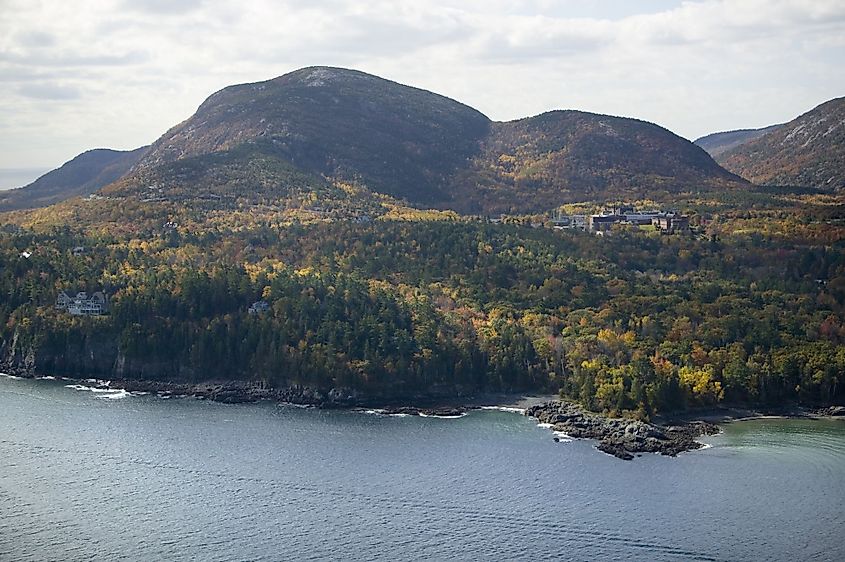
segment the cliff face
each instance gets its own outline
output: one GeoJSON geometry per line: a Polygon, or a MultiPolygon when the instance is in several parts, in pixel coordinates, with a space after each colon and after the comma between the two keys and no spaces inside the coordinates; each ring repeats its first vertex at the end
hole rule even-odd
{"type": "Polygon", "coordinates": [[[83,334],[60,343],[44,343],[39,335],[26,333],[17,328],[7,340],[0,340],[0,372],[29,377],[40,375],[62,376],[72,378],[89,378],[112,379],[116,378],[160,380],[193,380],[195,373],[190,369],[173,362],[135,358],[128,358],[120,351],[117,338],[101,334],[94,335],[83,334]]]}

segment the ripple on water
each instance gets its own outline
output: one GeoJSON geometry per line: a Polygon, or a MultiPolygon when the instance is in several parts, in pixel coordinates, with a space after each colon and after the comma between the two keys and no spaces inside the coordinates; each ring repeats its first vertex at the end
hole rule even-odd
{"type": "Polygon", "coordinates": [[[777,427],[729,426],[724,434],[710,438],[712,450],[671,459],[651,455],[627,463],[596,451],[590,442],[558,447],[528,418],[496,412],[474,412],[458,423],[258,405],[248,408],[222,407],[197,401],[161,401],[150,395],[107,404],[90,398],[109,393],[77,393],[58,384],[0,380],[0,384],[29,392],[0,394],[0,559],[118,559],[129,553],[136,559],[348,559],[369,560],[581,559],[690,560],[819,558],[845,559],[840,537],[843,471],[830,472],[813,463],[781,462],[786,453],[799,460],[813,454],[842,456],[843,434],[804,428],[781,436],[777,427]],[[39,396],[64,395],[69,402],[57,410],[52,401],[35,400],[39,396]],[[802,545],[794,536],[813,537],[802,545]]]}

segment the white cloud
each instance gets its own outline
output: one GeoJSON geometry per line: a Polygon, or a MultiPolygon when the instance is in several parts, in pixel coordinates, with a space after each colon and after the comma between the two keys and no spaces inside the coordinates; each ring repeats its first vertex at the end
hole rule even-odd
{"type": "Polygon", "coordinates": [[[328,0],[255,0],[246,3],[218,0],[93,0],[86,2],[0,0],[0,168],[54,166],[95,145],[129,149],[152,141],[171,126],[189,116],[210,93],[232,83],[268,79],[303,66],[319,64],[353,67],[448,95],[477,108],[496,119],[512,119],[556,108],[576,108],[652,120],[690,138],[715,130],[762,125],[787,120],[829,98],[845,94],[845,4],[839,0],[529,0],[521,3],[503,0],[328,0]]]}

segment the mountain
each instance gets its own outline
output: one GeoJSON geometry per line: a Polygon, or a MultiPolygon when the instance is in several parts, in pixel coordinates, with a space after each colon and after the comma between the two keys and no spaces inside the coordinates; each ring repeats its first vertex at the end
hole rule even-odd
{"type": "Polygon", "coordinates": [[[113,182],[128,172],[144,154],[147,146],[131,151],[120,151],[105,149],[90,150],[79,155],[58,168],[45,174],[27,186],[0,193],[0,211],[40,207],[47,206],[77,196],[88,195],[113,182]]]}
{"type": "Polygon", "coordinates": [[[724,132],[713,133],[697,139],[693,142],[708,152],[713,158],[717,158],[722,154],[739,146],[754,140],[783,126],[779,124],[757,129],[743,129],[724,132]]]}
{"type": "Polygon", "coordinates": [[[740,145],[719,155],[716,159],[726,168],[757,184],[768,185],[819,188],[845,188],[845,97],[831,100],[756,139],[740,145]]]}
{"type": "MultiPolygon", "coordinates": [[[[129,193],[150,188],[149,173],[178,162],[192,162],[195,169],[206,155],[241,150],[224,160],[239,168],[238,189],[278,189],[268,184],[260,162],[286,162],[289,167],[311,177],[355,183],[373,191],[408,201],[411,205],[479,213],[539,211],[586,197],[647,196],[654,193],[695,191],[745,186],[744,181],[720,168],[702,149],[658,126],[644,121],[573,111],[559,111],[505,123],[494,123],[480,112],[449,98],[356,71],[325,67],[308,67],[268,81],[228,87],[210,96],[193,115],[157,140],[125,179],[109,190],[129,193]]],[[[169,177],[170,186],[185,193],[205,188],[193,180],[177,175],[169,177]]],[[[168,178],[157,172],[158,179],[168,182],[168,178]]]]}
{"type": "Polygon", "coordinates": [[[555,207],[562,202],[591,199],[644,198],[662,194],[744,186],[743,180],[721,168],[705,151],[686,140],[655,124],[634,119],[574,111],[552,111],[534,117],[494,124],[489,135],[482,144],[482,149],[464,178],[463,187],[459,192],[464,199],[456,206],[503,211],[539,211],[555,207]]]}
{"type": "Polygon", "coordinates": [[[351,180],[361,179],[373,190],[426,205],[448,198],[449,177],[477,152],[479,143],[489,132],[490,122],[483,114],[451,99],[419,89],[406,86],[357,71],[321,67],[303,69],[268,81],[228,87],[209,97],[191,118],[173,128],[151,146],[150,150],[138,165],[138,169],[147,169],[161,164],[209,153],[229,150],[247,142],[262,142],[274,148],[277,154],[306,172],[351,180]]]}

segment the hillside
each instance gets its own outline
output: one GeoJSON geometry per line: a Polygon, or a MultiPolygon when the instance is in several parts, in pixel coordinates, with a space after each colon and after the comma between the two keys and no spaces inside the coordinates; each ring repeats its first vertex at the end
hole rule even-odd
{"type": "MultiPolygon", "coordinates": [[[[143,175],[164,165],[251,145],[307,175],[354,183],[379,193],[402,199],[413,205],[475,213],[520,212],[546,210],[564,202],[596,197],[621,197],[741,187],[746,183],[721,169],[703,150],[666,130],[647,122],[572,111],[553,112],[508,123],[495,123],[476,110],[445,97],[352,70],[312,66],[265,82],[228,87],[209,97],[192,117],[170,130],[153,144],[120,190],[125,193],[149,187],[143,175]]],[[[251,186],[261,194],[268,186],[260,179],[264,174],[254,164],[237,166],[251,174],[232,181],[242,187],[251,186]]],[[[202,188],[183,181],[183,191],[202,188]]]]}
{"type": "Polygon", "coordinates": [[[706,151],[715,159],[722,154],[739,146],[752,141],[783,126],[782,124],[778,124],[762,128],[754,129],[745,129],[713,133],[699,138],[694,141],[695,144],[701,147],[706,151]]]}
{"type": "Polygon", "coordinates": [[[592,199],[639,198],[744,186],[745,182],[717,165],[705,151],[662,127],[640,120],[574,111],[552,111],[538,116],[494,125],[478,156],[464,177],[458,208],[492,212],[543,211],[565,202],[592,199]]]}
{"type": "Polygon", "coordinates": [[[839,189],[845,187],[845,98],[837,98],[824,103],[784,125],[754,140],[741,145],[718,156],[717,160],[726,168],[757,184],[768,185],[839,189]]]}
{"type": "Polygon", "coordinates": [[[88,195],[113,182],[122,176],[144,155],[147,146],[131,151],[120,151],[105,149],[96,149],[84,152],[58,168],[45,174],[32,183],[24,187],[0,193],[0,211],[41,207],[57,203],[73,197],[88,195]]]}

